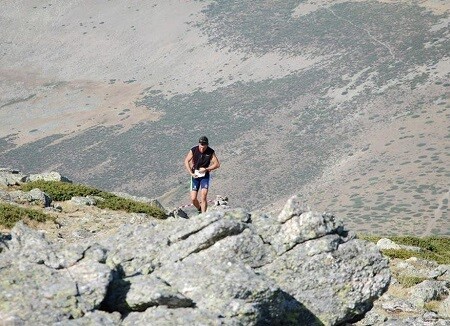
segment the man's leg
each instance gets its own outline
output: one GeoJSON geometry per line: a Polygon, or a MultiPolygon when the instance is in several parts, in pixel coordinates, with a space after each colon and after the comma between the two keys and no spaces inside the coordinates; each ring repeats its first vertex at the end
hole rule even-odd
{"type": "Polygon", "coordinates": [[[190,184],[191,190],[190,195],[192,204],[196,207],[199,212],[201,209],[200,204],[197,198],[198,192],[198,190],[200,186],[200,180],[191,177],[191,186],[190,184]]]}
{"type": "Polygon", "coordinates": [[[201,191],[201,200],[200,204],[202,213],[205,213],[207,209],[207,198],[208,188],[202,188],[201,191]]]}
{"type": "Polygon", "coordinates": [[[192,204],[198,209],[196,210],[200,210],[201,208],[200,204],[197,198],[197,196],[198,192],[194,190],[190,193],[192,204]]]}

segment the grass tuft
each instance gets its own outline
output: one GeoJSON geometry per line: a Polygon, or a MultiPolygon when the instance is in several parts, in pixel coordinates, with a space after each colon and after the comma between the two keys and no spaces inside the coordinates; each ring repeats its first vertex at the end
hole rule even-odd
{"type": "Polygon", "coordinates": [[[54,201],[65,201],[70,199],[75,196],[79,196],[83,197],[90,196],[97,196],[102,198],[105,200],[98,201],[97,206],[102,209],[121,210],[128,212],[139,213],[145,213],[157,219],[163,219],[167,217],[166,213],[158,207],[144,203],[138,202],[120,197],[108,192],[84,185],[55,181],[44,181],[40,180],[23,184],[21,188],[24,191],[28,191],[34,188],[38,188],[49,195],[54,201]]]}
{"type": "Polygon", "coordinates": [[[20,207],[5,203],[0,203],[0,225],[1,225],[7,228],[12,228],[18,221],[23,220],[29,220],[39,222],[44,222],[50,220],[54,220],[54,217],[43,213],[35,209],[25,208],[20,207]]]}
{"type": "Polygon", "coordinates": [[[400,275],[402,276],[397,276],[397,279],[400,284],[405,287],[408,288],[418,284],[426,280],[428,278],[424,277],[410,276],[400,275]]]}

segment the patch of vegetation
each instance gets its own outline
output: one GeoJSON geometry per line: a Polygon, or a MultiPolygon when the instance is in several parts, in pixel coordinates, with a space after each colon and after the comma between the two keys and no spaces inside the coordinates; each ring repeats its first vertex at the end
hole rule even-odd
{"type": "Polygon", "coordinates": [[[75,196],[80,196],[84,197],[89,196],[97,196],[102,198],[105,200],[98,201],[97,206],[102,209],[121,210],[128,212],[141,213],[145,213],[153,217],[160,219],[166,218],[166,213],[158,207],[124,198],[120,197],[108,192],[84,185],[55,181],[43,181],[39,180],[23,184],[21,188],[24,191],[30,191],[31,189],[38,188],[49,195],[54,201],[62,201],[69,200],[75,196]]]}
{"type": "Polygon", "coordinates": [[[40,222],[44,222],[48,220],[52,220],[55,219],[51,216],[43,213],[35,209],[24,208],[5,203],[0,203],[0,225],[1,225],[7,228],[12,228],[18,221],[23,220],[30,220],[40,222]]]}
{"type": "MultiPolygon", "coordinates": [[[[424,238],[409,236],[393,236],[388,238],[398,244],[419,247],[423,250],[419,252],[406,250],[405,249],[397,250],[390,249],[386,250],[382,250],[382,253],[387,256],[392,258],[407,259],[413,257],[415,257],[427,260],[435,261],[440,264],[450,264],[450,237],[437,236],[423,237],[424,238]]],[[[360,235],[359,238],[375,243],[382,238],[381,236],[365,235],[360,235]]]]}
{"type": "Polygon", "coordinates": [[[428,278],[423,277],[409,276],[398,276],[397,279],[400,284],[406,288],[411,287],[420,283],[426,280],[428,278]]]}
{"type": "Polygon", "coordinates": [[[441,301],[436,300],[432,300],[432,301],[427,302],[424,304],[424,308],[429,311],[438,312],[439,310],[440,304],[441,306],[441,301]]]}

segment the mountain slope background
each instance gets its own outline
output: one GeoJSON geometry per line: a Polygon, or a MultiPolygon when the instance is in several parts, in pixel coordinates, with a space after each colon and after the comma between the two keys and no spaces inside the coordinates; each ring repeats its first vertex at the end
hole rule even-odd
{"type": "Polygon", "coordinates": [[[0,164],[29,172],[55,170],[78,182],[110,190],[157,198],[168,208],[188,204],[189,179],[183,167],[183,158],[201,135],[207,135],[223,166],[214,173],[211,195],[228,195],[231,206],[278,211],[290,195],[298,192],[313,209],[330,211],[342,217],[349,228],[362,232],[389,234],[450,234],[448,211],[450,171],[450,123],[449,102],[450,78],[449,5],[447,1],[235,1],[74,1],[59,3],[26,0],[19,3],[5,0],[0,11],[0,164]]]}

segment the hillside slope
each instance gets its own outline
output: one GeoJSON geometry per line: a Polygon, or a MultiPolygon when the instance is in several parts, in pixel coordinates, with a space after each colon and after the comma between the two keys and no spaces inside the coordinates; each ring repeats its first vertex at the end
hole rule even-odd
{"type": "Polygon", "coordinates": [[[207,134],[223,165],[214,175],[212,193],[227,195],[234,207],[278,209],[292,193],[300,193],[312,207],[340,213],[355,230],[372,230],[384,233],[449,234],[448,208],[450,176],[449,165],[449,93],[450,81],[449,3],[431,0],[414,3],[403,1],[324,1],[300,3],[296,1],[202,1],[90,2],[76,1],[56,3],[26,0],[19,3],[3,0],[0,16],[0,38],[3,44],[0,59],[0,164],[28,171],[58,170],[74,179],[106,189],[159,198],[166,207],[175,207],[188,203],[188,178],[182,166],[183,158],[201,134],[207,134]]]}

